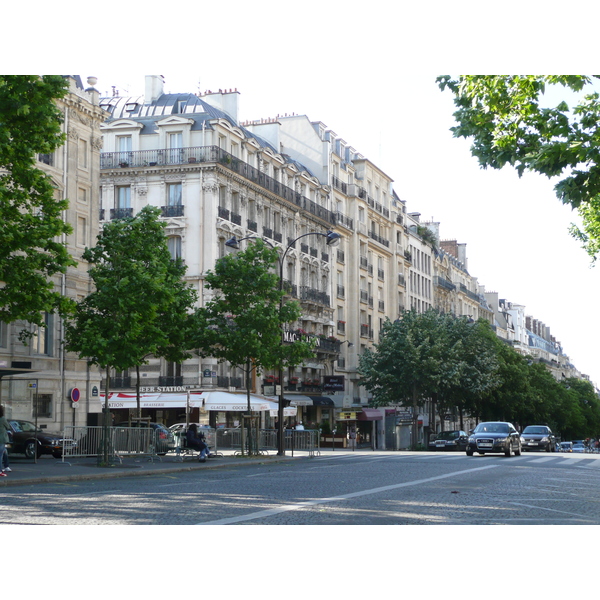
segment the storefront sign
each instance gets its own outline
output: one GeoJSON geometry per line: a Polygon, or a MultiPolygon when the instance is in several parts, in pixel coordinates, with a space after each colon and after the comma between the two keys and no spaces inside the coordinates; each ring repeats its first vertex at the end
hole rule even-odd
{"type": "Polygon", "coordinates": [[[356,412],[341,412],[338,417],[337,419],[338,421],[345,420],[356,420],[356,412]]]}
{"type": "Polygon", "coordinates": [[[345,376],[323,376],[323,391],[345,391],[345,376]]]}

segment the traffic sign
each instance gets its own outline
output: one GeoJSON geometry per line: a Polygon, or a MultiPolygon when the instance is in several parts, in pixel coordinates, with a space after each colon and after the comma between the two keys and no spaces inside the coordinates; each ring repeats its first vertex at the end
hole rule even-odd
{"type": "Polygon", "coordinates": [[[77,388],[72,388],[70,396],[72,401],[75,402],[75,403],[79,401],[80,397],[80,390],[77,388]]]}

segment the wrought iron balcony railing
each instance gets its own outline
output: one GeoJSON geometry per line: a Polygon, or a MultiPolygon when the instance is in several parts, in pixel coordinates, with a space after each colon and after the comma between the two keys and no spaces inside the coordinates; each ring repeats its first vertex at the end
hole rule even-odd
{"type": "Polygon", "coordinates": [[[192,164],[212,162],[220,165],[235,172],[265,189],[283,198],[287,201],[333,225],[337,225],[337,215],[288,187],[254,167],[216,146],[203,146],[172,149],[160,149],[125,152],[107,152],[101,153],[101,169],[135,168],[154,167],[168,165],[192,164]]]}

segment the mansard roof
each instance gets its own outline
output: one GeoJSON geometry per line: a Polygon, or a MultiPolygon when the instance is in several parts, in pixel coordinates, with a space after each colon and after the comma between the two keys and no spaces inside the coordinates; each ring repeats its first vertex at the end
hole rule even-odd
{"type": "MultiPolygon", "coordinates": [[[[176,93],[172,94],[163,94],[157,99],[150,103],[144,103],[144,96],[136,96],[124,97],[116,96],[102,97],[99,105],[111,114],[106,123],[121,119],[136,121],[142,124],[141,135],[157,134],[157,123],[167,116],[176,115],[192,119],[192,130],[212,129],[211,121],[222,119],[226,121],[243,132],[246,137],[256,140],[261,147],[271,149],[274,154],[280,155],[280,151],[267,141],[239,124],[223,111],[211,105],[195,94],[191,93],[176,93]]],[[[285,155],[285,159],[288,163],[292,163],[301,172],[307,172],[312,177],[316,177],[307,167],[285,155]]]]}

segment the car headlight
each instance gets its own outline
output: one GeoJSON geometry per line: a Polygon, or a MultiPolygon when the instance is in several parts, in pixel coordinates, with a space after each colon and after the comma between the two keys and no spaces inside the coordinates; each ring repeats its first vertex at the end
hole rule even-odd
{"type": "Polygon", "coordinates": [[[508,438],[504,437],[506,438],[497,438],[495,441],[495,443],[499,444],[502,443],[506,443],[506,442],[508,438]]]}
{"type": "Polygon", "coordinates": [[[541,441],[544,442],[548,442],[549,440],[550,439],[546,436],[542,438],[541,441]]]}
{"type": "Polygon", "coordinates": [[[475,438],[471,436],[468,438],[468,442],[471,443],[475,443],[475,438]]]}

